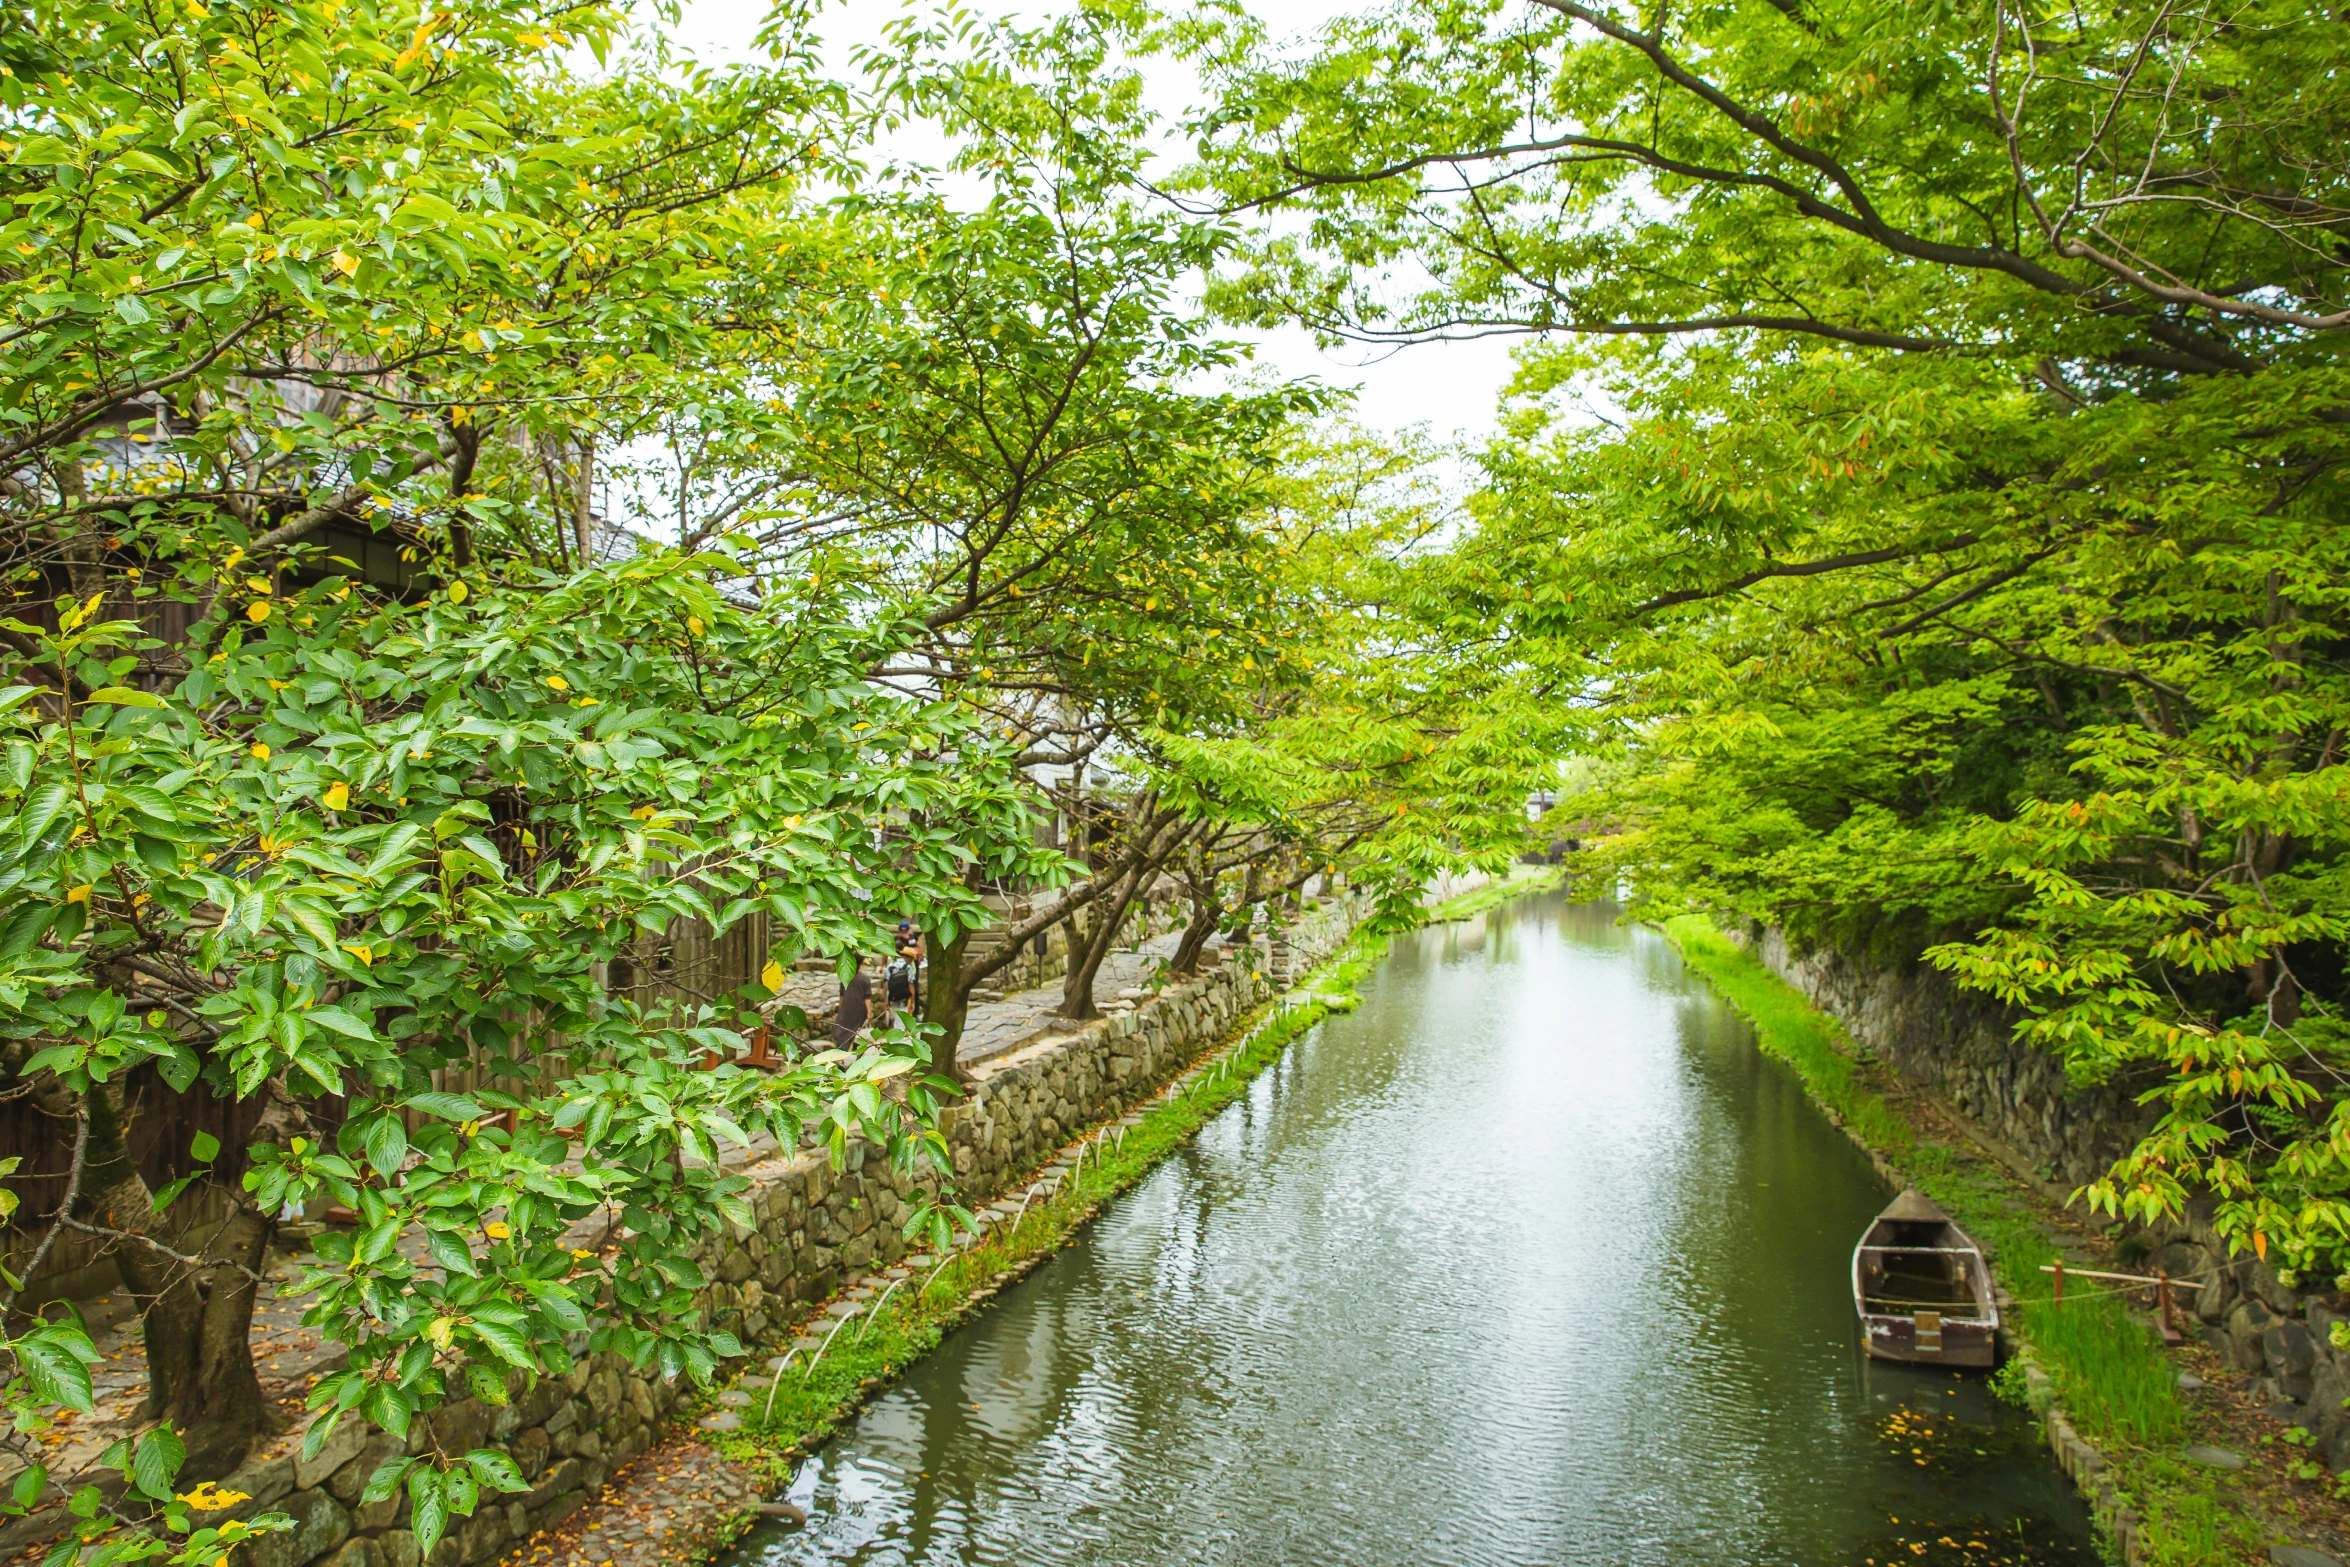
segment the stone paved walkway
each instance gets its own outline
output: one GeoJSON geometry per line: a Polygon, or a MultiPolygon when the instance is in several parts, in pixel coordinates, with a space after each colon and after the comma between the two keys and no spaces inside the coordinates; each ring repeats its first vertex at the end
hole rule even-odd
{"type": "MultiPolygon", "coordinates": [[[[1075,1027],[1057,1013],[1063,997],[1062,980],[1056,979],[1044,986],[1015,993],[993,1002],[975,1002],[967,1013],[964,1033],[957,1049],[957,1062],[967,1065],[1006,1053],[1043,1035],[1074,1031],[1075,1027]]],[[[1122,992],[1141,988],[1153,964],[1173,956],[1179,933],[1168,933],[1145,943],[1141,952],[1117,950],[1106,956],[1096,978],[1094,996],[1104,1011],[1116,1008],[1122,992]]]]}
{"type": "Polygon", "coordinates": [[[726,1516],[756,1506],[760,1489],[746,1470],[725,1460],[693,1436],[675,1433],[611,1477],[597,1500],[555,1527],[541,1531],[503,1560],[505,1567],[667,1567],[702,1556],[726,1516]]]}
{"type": "MultiPolygon", "coordinates": [[[[1057,1012],[1062,1000],[1062,982],[1058,977],[1047,984],[985,1001],[975,1001],[967,1011],[964,1032],[957,1049],[957,1062],[966,1066],[1009,1052],[1042,1036],[1074,1030],[1057,1012]]],[[[1141,988],[1154,965],[1173,956],[1180,932],[1169,932],[1147,941],[1140,951],[1115,950],[1104,959],[1093,990],[1098,1004],[1106,1011],[1116,1008],[1121,993],[1141,988]]],[[[784,1000],[805,1010],[813,1022],[827,1025],[837,1006],[839,987],[835,973],[793,972],[781,993],[784,1000]]]]}

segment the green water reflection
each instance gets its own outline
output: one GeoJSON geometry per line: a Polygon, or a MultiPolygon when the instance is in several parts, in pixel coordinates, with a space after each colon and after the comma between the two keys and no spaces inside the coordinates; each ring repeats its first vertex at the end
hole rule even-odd
{"type": "Polygon", "coordinates": [[[800,1470],[789,1495],[813,1514],[807,1526],[762,1530],[735,1552],[737,1567],[824,1563],[1194,1564],[1363,1563],[1692,1564],[2093,1563],[2087,1520],[2023,1417],[1990,1401],[1980,1380],[1871,1365],[1859,1358],[1847,1282],[1850,1246],[1886,1195],[1861,1157],[1653,933],[1615,926],[1611,910],[1549,899],[1404,939],[1366,987],[1364,1006],[1306,1038],[1179,1156],[1111,1207],[1078,1244],[1006,1294],[800,1470]]]}

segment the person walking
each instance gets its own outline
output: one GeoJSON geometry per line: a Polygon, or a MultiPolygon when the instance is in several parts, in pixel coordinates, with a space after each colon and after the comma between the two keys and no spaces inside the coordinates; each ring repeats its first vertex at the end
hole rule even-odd
{"type": "Polygon", "coordinates": [[[843,986],[837,1008],[832,1033],[834,1047],[845,1050],[851,1049],[857,1036],[871,1019],[872,1003],[872,980],[866,969],[863,955],[856,957],[856,968],[850,980],[843,986]]]}
{"type": "Polygon", "coordinates": [[[902,919],[897,925],[893,941],[894,955],[885,972],[885,996],[892,1009],[903,1008],[918,1012],[920,1004],[920,975],[923,947],[922,937],[910,921],[902,919]]]}

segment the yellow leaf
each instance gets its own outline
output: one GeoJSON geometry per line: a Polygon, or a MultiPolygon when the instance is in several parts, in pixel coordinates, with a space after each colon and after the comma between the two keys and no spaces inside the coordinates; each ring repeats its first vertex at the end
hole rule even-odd
{"type": "Polygon", "coordinates": [[[337,781],[326,791],[322,802],[328,810],[341,811],[347,808],[349,803],[349,790],[346,783],[337,781]]]}
{"type": "Polygon", "coordinates": [[[354,275],[359,268],[361,262],[357,257],[338,249],[333,256],[333,263],[336,269],[347,276],[354,275]]]}
{"type": "Polygon", "coordinates": [[[704,623],[699,616],[688,615],[686,623],[690,634],[697,637],[703,634],[705,627],[704,623]]]}
{"type": "Polygon", "coordinates": [[[82,884],[68,889],[65,901],[69,904],[76,903],[89,904],[93,893],[93,884],[82,884]]]}
{"type": "Polygon", "coordinates": [[[546,677],[546,684],[556,691],[561,692],[570,690],[567,680],[559,675],[546,677]]]}
{"type": "Polygon", "coordinates": [[[783,986],[785,975],[779,962],[770,959],[761,971],[760,980],[763,986],[771,992],[779,992],[783,986]]]}
{"type": "Polygon", "coordinates": [[[249,753],[255,760],[264,761],[268,760],[271,754],[271,748],[265,743],[256,741],[249,748],[249,753]]]}
{"type": "Polygon", "coordinates": [[[272,592],[272,585],[268,580],[256,577],[247,579],[247,585],[249,589],[257,594],[267,595],[272,592]]]}
{"type": "Polygon", "coordinates": [[[466,584],[462,580],[452,583],[448,591],[448,597],[452,603],[462,604],[468,596],[469,590],[466,584]]]}
{"type": "Polygon", "coordinates": [[[341,948],[351,954],[364,966],[372,967],[372,950],[370,946],[364,945],[344,943],[341,948]]]}
{"type": "Polygon", "coordinates": [[[503,1222],[492,1222],[485,1225],[485,1232],[491,1239],[502,1240],[509,1238],[511,1234],[510,1226],[503,1222]]]}
{"type": "Polygon", "coordinates": [[[2254,1238],[2254,1247],[2257,1257],[2264,1261],[2267,1247],[2266,1237],[2263,1233],[2256,1232],[2254,1238]]]}
{"type": "Polygon", "coordinates": [[[248,619],[257,624],[265,621],[271,616],[273,605],[266,601],[256,601],[248,606],[246,613],[248,619]]]}

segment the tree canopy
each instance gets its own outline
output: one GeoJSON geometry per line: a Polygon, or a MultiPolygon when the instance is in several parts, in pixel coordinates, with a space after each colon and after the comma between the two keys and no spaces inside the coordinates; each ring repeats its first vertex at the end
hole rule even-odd
{"type": "Polygon", "coordinates": [[[2343,407],[2346,270],[2340,31],[2293,7],[1752,5],[1670,12],[1542,0],[1532,5],[1413,6],[1341,22],[1290,48],[1227,8],[1202,8],[1164,31],[1217,81],[1188,190],[1221,210],[1280,214],[1222,294],[1232,308],[1374,340],[1509,331],[1529,334],[1513,423],[1488,454],[1481,527],[1456,559],[1463,610],[1511,628],[1514,655],[1578,714],[1604,784],[1586,809],[1624,831],[1605,862],[1658,906],[1697,906],[1936,965],[2019,1008],[2022,1038],[2144,1093],[2160,1118],[2087,1200],[2144,1219],[2213,1193],[2223,1233],[2291,1269],[2338,1270],[2350,1256],[2350,1104],[2339,1092],[2344,991],[2343,407]]]}
{"type": "MultiPolygon", "coordinates": [[[[1399,906],[1433,865],[1511,853],[1526,779],[1548,767],[1528,729],[1474,714],[1479,640],[1451,610],[1414,507],[1346,499],[1347,483],[1410,458],[1328,429],[1325,393],[1253,379],[1189,292],[1237,231],[1168,210],[1134,182],[1151,123],[1090,27],[898,32],[859,86],[825,80],[800,11],[779,12],[758,65],[704,71],[603,7],[470,0],[424,15],[343,0],[121,8],[27,0],[0,16],[0,540],[0,1052],[12,1086],[68,1130],[71,1159],[20,1210],[12,1306],[64,1236],[114,1259],[143,1318],[150,1421],[74,1487],[65,1558],[207,1562],[270,1521],[204,1527],[173,1488],[229,1472],[270,1423],[247,1338],[280,1216],[308,1206],[350,1211],[291,1289],[351,1359],[312,1389],[311,1452],[348,1419],[403,1433],[439,1404],[567,1370],[575,1343],[698,1380],[744,1348],[694,1315],[696,1242],[745,1218],[728,1148],[862,1140],[952,1198],[938,1123],[975,967],[932,1012],[827,1053],[778,995],[799,958],[849,959],[907,915],[954,954],[1009,887],[1107,943],[1150,882],[1180,869],[1211,924],[1344,862],[1399,906]],[[686,925],[758,950],[721,989],[651,991],[624,979],[645,946],[686,925]],[[134,1153],[135,1079],[175,1107],[234,1106],[238,1141],[172,1130],[171,1180],[152,1185],[134,1153]],[[949,129],[959,169],[875,171],[875,134],[911,114],[949,129]],[[1083,802],[1127,848],[1071,859],[1039,831],[1090,764],[1104,781],[1083,802]],[[659,470],[664,510],[615,516],[611,479],[659,470]],[[734,1064],[751,1035],[781,1040],[772,1071],[734,1064]],[[611,1244],[571,1250],[572,1227],[598,1214],[611,1244]]],[[[57,1409],[92,1410],[88,1337],[55,1313],[11,1326],[18,1512],[50,1494],[38,1438],[57,1409]]],[[[402,1491],[421,1547],[520,1475],[502,1452],[429,1450],[378,1472],[370,1496],[402,1491]]],[[[1077,962],[1069,1004],[1089,1008],[1091,961],[1077,962]]]]}

